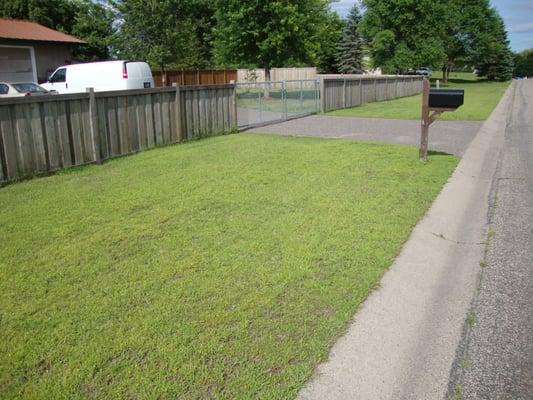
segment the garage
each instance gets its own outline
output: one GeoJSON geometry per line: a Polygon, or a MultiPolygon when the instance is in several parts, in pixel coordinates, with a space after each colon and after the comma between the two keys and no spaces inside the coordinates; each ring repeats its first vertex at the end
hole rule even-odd
{"type": "Polygon", "coordinates": [[[0,18],[0,82],[42,82],[47,80],[49,74],[59,66],[73,63],[72,50],[77,46],[84,44],[84,42],[72,36],[57,31],[31,21],[4,18],[0,18]]]}
{"type": "Polygon", "coordinates": [[[35,62],[35,56],[33,47],[27,46],[4,46],[0,45],[0,81],[5,82],[37,82],[37,76],[35,62]]]}

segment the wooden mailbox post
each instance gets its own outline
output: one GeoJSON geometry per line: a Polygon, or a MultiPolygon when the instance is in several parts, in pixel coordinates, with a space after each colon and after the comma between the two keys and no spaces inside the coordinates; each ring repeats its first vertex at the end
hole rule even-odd
{"type": "Polygon", "coordinates": [[[430,83],[428,79],[423,79],[423,86],[422,110],[421,121],[421,140],[419,154],[420,160],[427,160],[429,127],[443,112],[450,111],[454,111],[464,103],[464,90],[458,89],[430,89],[430,83]]]}

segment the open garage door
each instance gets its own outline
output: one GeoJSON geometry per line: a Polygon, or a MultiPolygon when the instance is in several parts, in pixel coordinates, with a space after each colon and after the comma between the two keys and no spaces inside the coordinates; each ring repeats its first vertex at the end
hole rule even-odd
{"type": "Polygon", "coordinates": [[[36,82],[37,80],[33,47],[0,46],[0,82],[36,82]]]}

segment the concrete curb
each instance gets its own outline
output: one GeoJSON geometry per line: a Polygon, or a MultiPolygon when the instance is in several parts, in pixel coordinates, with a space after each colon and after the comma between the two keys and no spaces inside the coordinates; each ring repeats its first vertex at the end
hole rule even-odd
{"type": "Polygon", "coordinates": [[[514,83],[509,88],[492,114],[480,129],[457,168],[423,220],[416,226],[401,253],[381,281],[381,288],[372,293],[355,316],[347,331],[332,348],[329,360],[318,367],[314,377],[299,394],[299,399],[441,399],[446,396],[450,371],[459,344],[464,323],[477,283],[487,234],[486,230],[489,199],[492,179],[497,167],[498,158],[503,142],[514,83]]]}

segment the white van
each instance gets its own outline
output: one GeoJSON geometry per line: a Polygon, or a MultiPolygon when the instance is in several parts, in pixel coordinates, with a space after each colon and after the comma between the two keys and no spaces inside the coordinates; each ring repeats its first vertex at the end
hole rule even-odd
{"type": "Polygon", "coordinates": [[[154,82],[150,67],[147,63],[142,62],[122,61],[109,61],[67,65],[57,68],[50,77],[48,82],[41,84],[41,86],[50,91],[55,91],[59,93],[72,93],[85,92],[87,88],[94,88],[95,91],[106,91],[150,88],[154,88],[154,82]]]}

